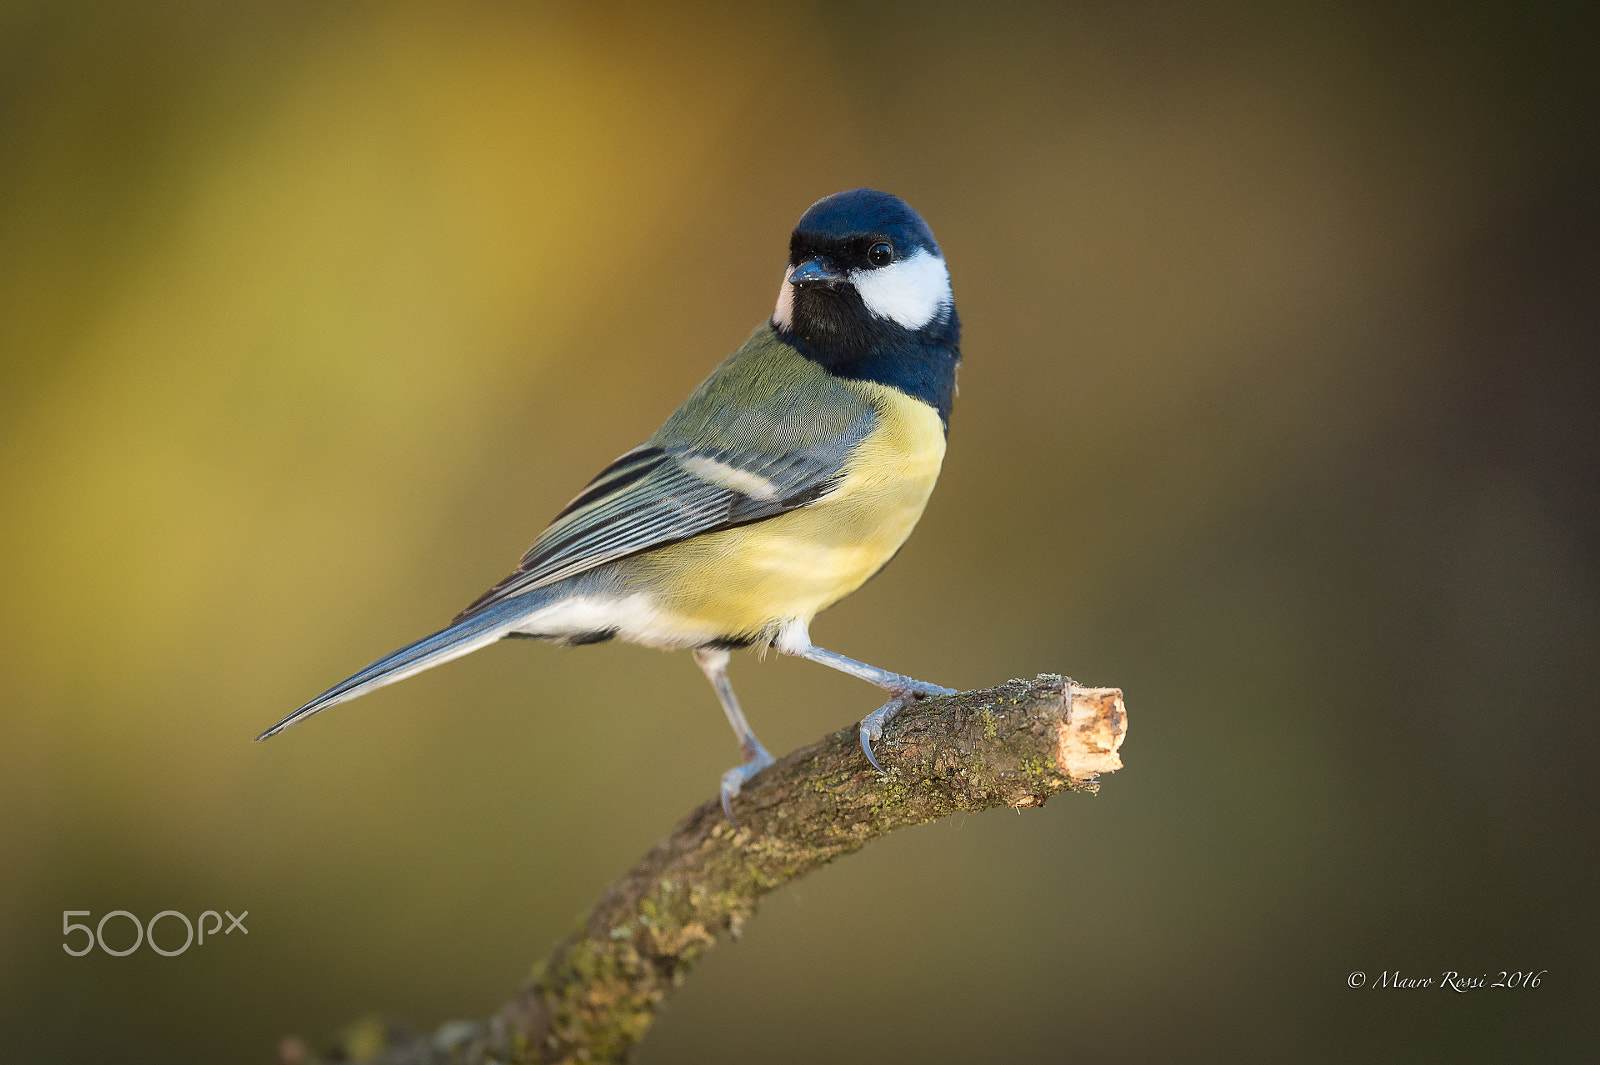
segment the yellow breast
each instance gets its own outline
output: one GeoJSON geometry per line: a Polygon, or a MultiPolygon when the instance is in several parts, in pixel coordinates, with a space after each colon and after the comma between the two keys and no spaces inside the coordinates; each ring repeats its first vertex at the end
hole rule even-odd
{"type": "Polygon", "coordinates": [[[649,592],[660,613],[658,620],[685,637],[759,636],[794,618],[809,622],[815,614],[860,587],[898,551],[918,521],[935,484],[945,451],[945,429],[935,409],[890,387],[870,382],[848,382],[878,410],[879,424],[850,455],[837,488],[815,503],[770,519],[701,536],[627,560],[622,573],[625,586],[649,592]]]}

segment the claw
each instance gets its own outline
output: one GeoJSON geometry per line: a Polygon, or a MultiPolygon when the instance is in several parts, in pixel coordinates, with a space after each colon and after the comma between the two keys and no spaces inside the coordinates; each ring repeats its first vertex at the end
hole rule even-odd
{"type": "Polygon", "coordinates": [[[871,744],[882,736],[882,727],[870,727],[865,719],[860,726],[860,742],[864,753],[874,769],[881,773],[885,772],[875,756],[871,744]]]}
{"type": "Polygon", "coordinates": [[[729,822],[735,829],[739,828],[732,812],[732,801],[740,794],[743,785],[764,769],[774,763],[774,758],[756,742],[753,751],[746,751],[749,755],[748,760],[740,766],[729,770],[722,775],[720,791],[722,808],[729,822]]]}
{"type": "Polygon", "coordinates": [[[876,758],[872,748],[872,743],[882,738],[884,727],[900,713],[911,693],[896,693],[890,701],[861,720],[859,730],[861,746],[868,760],[879,773],[886,772],[876,758]]]}
{"type": "Polygon", "coordinates": [[[919,699],[933,696],[957,694],[956,690],[942,687],[924,682],[913,681],[905,688],[893,691],[890,701],[861,720],[859,731],[860,741],[863,751],[871,765],[880,773],[886,772],[876,758],[872,746],[874,742],[882,738],[884,727],[896,717],[912,699],[919,699]]]}

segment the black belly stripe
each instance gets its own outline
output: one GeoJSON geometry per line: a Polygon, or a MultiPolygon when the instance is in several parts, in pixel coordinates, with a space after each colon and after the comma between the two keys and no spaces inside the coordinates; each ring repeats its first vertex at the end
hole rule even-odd
{"type": "Polygon", "coordinates": [[[577,646],[588,645],[606,642],[616,637],[619,630],[614,628],[585,633],[565,636],[563,641],[570,646],[577,646]]]}
{"type": "Polygon", "coordinates": [[[707,649],[728,650],[739,650],[750,646],[756,642],[757,637],[749,636],[729,636],[725,635],[713,639],[699,646],[707,649]]]}

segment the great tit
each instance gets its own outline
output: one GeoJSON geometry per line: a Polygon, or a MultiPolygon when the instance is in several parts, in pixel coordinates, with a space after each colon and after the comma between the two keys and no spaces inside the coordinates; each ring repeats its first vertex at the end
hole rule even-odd
{"type": "Polygon", "coordinates": [[[860,187],[821,199],[805,212],[791,235],[788,261],[774,312],[684,402],[649,439],[605,468],[547,527],[513,571],[438,632],[387,655],[318,696],[257,738],[265,739],[314,714],[507,637],[528,637],[579,646],[617,638],[664,649],[689,649],[715,689],[746,760],[721,778],[725,811],[749,779],[774,761],[747,724],[726,673],[730,648],[769,647],[837,669],[888,690],[892,699],[859,724],[865,756],[881,771],[871,744],[909,700],[950,691],[844,657],[812,644],[807,627],[817,613],[860,587],[895,555],[919,520],[942,465],[959,356],[959,326],[946,262],[925,220],[897,196],[860,187]]]}

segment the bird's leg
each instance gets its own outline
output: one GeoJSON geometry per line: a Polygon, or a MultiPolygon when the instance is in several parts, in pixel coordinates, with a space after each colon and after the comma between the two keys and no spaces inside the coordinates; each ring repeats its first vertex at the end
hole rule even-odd
{"type": "Polygon", "coordinates": [[[735,732],[746,761],[740,766],[724,773],[721,780],[721,802],[730,824],[735,824],[731,809],[731,802],[740,792],[743,784],[775,761],[759,741],[746,721],[727,675],[726,669],[730,655],[727,649],[696,649],[693,653],[696,661],[714,688],[729,721],[735,732]]]}
{"type": "Polygon", "coordinates": [[[854,660],[840,654],[812,645],[808,642],[803,648],[792,650],[779,646],[779,651],[825,665],[863,680],[897,695],[922,697],[922,696],[955,694],[954,690],[898,674],[854,660]]]}
{"type": "Polygon", "coordinates": [[[791,622],[781,630],[774,644],[780,652],[819,663],[866,681],[890,692],[892,697],[889,702],[860,721],[860,743],[870,763],[879,771],[884,772],[873,752],[872,743],[882,737],[884,727],[898,715],[911,700],[929,696],[955,694],[954,690],[891,672],[816,646],[810,642],[807,626],[798,622],[791,622]]]}

